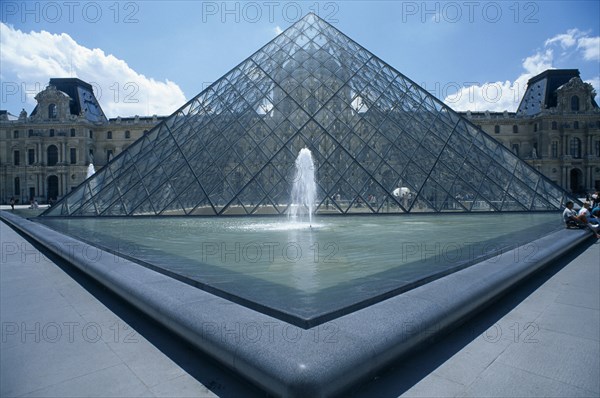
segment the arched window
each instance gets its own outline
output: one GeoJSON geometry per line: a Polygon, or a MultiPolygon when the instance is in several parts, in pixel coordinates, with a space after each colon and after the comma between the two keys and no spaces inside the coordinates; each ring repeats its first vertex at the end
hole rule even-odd
{"type": "Polygon", "coordinates": [[[574,111],[579,111],[580,107],[579,101],[579,97],[575,95],[571,97],[571,110],[574,111]]]}
{"type": "Polygon", "coordinates": [[[48,118],[51,119],[56,119],[57,117],[57,108],[55,104],[50,104],[48,107],[48,118]]]}
{"type": "Polygon", "coordinates": [[[494,128],[494,132],[495,134],[499,134],[500,132],[500,127],[499,125],[495,125],[494,128]]]}
{"type": "Polygon", "coordinates": [[[130,139],[130,132],[131,131],[127,130],[125,132],[125,139],[130,139]]]}
{"type": "Polygon", "coordinates": [[[47,162],[48,166],[53,166],[57,164],[58,162],[58,150],[56,146],[54,145],[50,145],[47,149],[47,162]]]}
{"type": "Polygon", "coordinates": [[[570,155],[574,158],[581,158],[581,141],[578,137],[574,137],[571,139],[570,146],[570,155]]]}
{"type": "Polygon", "coordinates": [[[515,133],[515,134],[519,132],[518,125],[513,125],[513,133],[515,133]]]}
{"type": "Polygon", "coordinates": [[[557,122],[555,121],[553,121],[551,126],[552,130],[557,130],[558,128],[557,122]]]}

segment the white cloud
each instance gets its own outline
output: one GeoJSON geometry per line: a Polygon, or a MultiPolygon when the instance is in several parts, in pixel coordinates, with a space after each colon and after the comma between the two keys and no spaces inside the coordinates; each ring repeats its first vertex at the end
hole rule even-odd
{"type": "Polygon", "coordinates": [[[274,29],[275,34],[278,35],[282,33],[283,31],[283,30],[280,26],[276,26],[274,29]]]}
{"type": "MultiPolygon", "coordinates": [[[[545,41],[543,49],[539,50],[534,54],[526,58],[522,62],[523,72],[513,81],[506,81],[488,82],[480,84],[473,84],[467,87],[463,87],[454,94],[446,96],[444,102],[455,110],[466,111],[466,110],[479,111],[488,110],[493,111],[516,110],[527,87],[527,81],[532,77],[548,69],[554,69],[554,49],[559,46],[562,51],[561,56],[571,59],[579,57],[586,61],[600,61],[600,37],[589,37],[586,33],[576,29],[570,29],[565,33],[557,35],[545,41]]],[[[598,90],[600,85],[600,78],[595,78],[589,82],[598,90]]]]}
{"type": "Polygon", "coordinates": [[[544,45],[547,47],[556,43],[560,44],[560,46],[564,49],[574,46],[577,42],[578,37],[583,33],[576,29],[570,29],[565,33],[557,35],[551,38],[546,40],[544,45]]]}
{"type": "MultiPolygon", "coordinates": [[[[45,86],[51,77],[77,77],[93,85],[97,97],[107,117],[160,114],[169,115],[186,102],[185,95],[179,86],[170,80],[160,81],[145,76],[135,71],[122,60],[97,48],[93,49],[82,46],[66,33],[54,34],[44,31],[26,33],[0,22],[0,46],[2,50],[2,81],[14,78],[19,85],[23,84],[27,87],[45,86]]],[[[34,105],[34,93],[28,93],[27,102],[34,105]]]]}
{"type": "Polygon", "coordinates": [[[600,37],[585,37],[578,40],[577,48],[583,50],[583,58],[588,61],[600,61],[600,37]]]}

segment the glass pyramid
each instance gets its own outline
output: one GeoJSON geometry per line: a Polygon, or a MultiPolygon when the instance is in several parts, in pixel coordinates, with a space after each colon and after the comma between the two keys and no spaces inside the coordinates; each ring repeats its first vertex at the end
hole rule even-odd
{"type": "Polygon", "coordinates": [[[48,216],[195,215],[285,214],[288,210],[295,171],[295,160],[302,147],[310,148],[314,159],[317,191],[316,213],[388,213],[559,210],[567,194],[499,143],[446,106],[426,91],[314,14],[308,14],[194,98],[134,143],[44,214],[48,216]]]}

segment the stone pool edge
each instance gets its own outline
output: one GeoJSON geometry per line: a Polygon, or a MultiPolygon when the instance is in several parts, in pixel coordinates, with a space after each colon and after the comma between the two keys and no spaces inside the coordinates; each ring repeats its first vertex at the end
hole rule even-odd
{"type": "Polygon", "coordinates": [[[62,234],[42,225],[2,210],[0,218],[7,223],[90,276],[136,307],[217,360],[274,394],[286,396],[329,396],[343,391],[362,380],[374,376],[382,367],[471,315],[496,298],[516,283],[558,258],[591,236],[591,232],[583,230],[561,230],[399,295],[309,329],[303,329],[211,294],[62,234]]]}

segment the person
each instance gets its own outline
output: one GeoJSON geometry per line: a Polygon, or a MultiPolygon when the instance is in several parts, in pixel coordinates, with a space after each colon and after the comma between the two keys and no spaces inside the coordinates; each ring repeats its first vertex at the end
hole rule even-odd
{"type": "Polygon", "coordinates": [[[590,209],[590,204],[589,202],[585,202],[580,210],[579,209],[578,216],[579,220],[585,223],[595,224],[599,224],[599,220],[592,216],[590,209]]]}
{"type": "Polygon", "coordinates": [[[590,210],[590,212],[591,216],[597,219],[600,219],[600,204],[590,210]]]}
{"type": "Polygon", "coordinates": [[[563,219],[567,228],[574,227],[586,227],[592,231],[597,239],[600,239],[600,234],[598,234],[598,225],[593,225],[589,223],[587,219],[585,214],[579,215],[577,213],[573,208],[574,205],[572,201],[568,201],[565,205],[566,207],[563,213],[563,219]]]}
{"type": "Polygon", "coordinates": [[[592,193],[592,208],[599,207],[600,207],[600,191],[596,191],[593,195],[592,193]]]}
{"type": "Polygon", "coordinates": [[[15,198],[13,197],[11,197],[10,202],[11,210],[14,211],[15,202],[15,198]]]}
{"type": "Polygon", "coordinates": [[[568,201],[565,205],[565,209],[563,212],[563,221],[564,221],[567,228],[572,227],[579,227],[581,224],[577,216],[577,212],[573,209],[574,204],[572,201],[568,201]]]}

